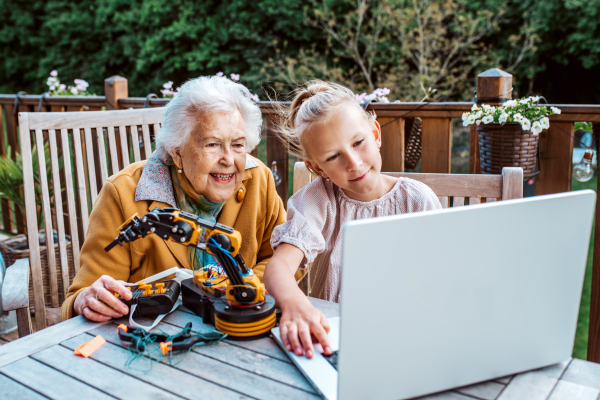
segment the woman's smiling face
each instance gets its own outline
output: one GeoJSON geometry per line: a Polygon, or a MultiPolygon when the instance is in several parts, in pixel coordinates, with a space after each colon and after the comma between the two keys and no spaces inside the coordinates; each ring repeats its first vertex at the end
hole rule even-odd
{"type": "Polygon", "coordinates": [[[175,151],[172,155],[176,167],[183,170],[194,191],[214,203],[228,200],[242,183],[246,161],[246,137],[244,121],[239,111],[235,110],[231,112],[216,112],[202,116],[184,147],[175,151]]]}

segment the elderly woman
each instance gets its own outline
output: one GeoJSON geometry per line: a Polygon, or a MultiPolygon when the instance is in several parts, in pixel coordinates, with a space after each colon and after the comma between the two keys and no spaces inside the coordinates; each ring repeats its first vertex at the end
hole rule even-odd
{"type": "Polygon", "coordinates": [[[103,250],[115,237],[119,226],[136,212],[140,217],[156,207],[176,207],[211,221],[234,227],[243,236],[241,252],[247,264],[261,279],[267,262],[273,254],[270,239],[273,229],[286,220],[281,198],[277,194],[272,174],[264,164],[247,153],[256,147],[260,140],[261,111],[249,98],[250,93],[246,88],[225,78],[210,78],[202,77],[187,82],[166,108],[161,129],[156,138],[157,151],[146,161],[134,163],[108,179],[97,199],[90,217],[87,237],[81,251],[81,267],[62,306],[62,319],[81,314],[94,321],[104,321],[128,314],[128,308],[112,294],[118,293],[125,298],[132,296],[125,286],[125,282],[133,283],[175,266],[196,270],[213,262],[212,256],[200,250],[192,252],[190,248],[152,235],[142,240],[116,247],[108,253],[103,250]]]}

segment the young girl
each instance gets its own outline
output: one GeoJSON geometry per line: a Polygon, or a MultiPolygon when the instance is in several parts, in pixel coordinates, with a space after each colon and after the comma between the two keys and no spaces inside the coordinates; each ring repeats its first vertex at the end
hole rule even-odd
{"type": "Polygon", "coordinates": [[[305,161],[307,167],[320,177],[299,191],[289,199],[287,213],[288,221],[274,229],[271,239],[274,255],[266,266],[264,281],[269,293],[274,296],[282,312],[280,331],[283,343],[291,351],[309,358],[313,357],[312,333],[321,344],[326,355],[331,353],[327,336],[329,325],[324,315],[313,306],[298,287],[293,274],[299,269],[306,269],[307,263],[314,262],[311,270],[316,272],[311,296],[338,302],[340,297],[342,226],[346,221],[442,208],[438,199],[428,186],[411,179],[396,178],[381,174],[381,128],[373,114],[365,113],[350,90],[340,85],[313,80],[298,92],[287,113],[282,135],[292,151],[305,161]]]}

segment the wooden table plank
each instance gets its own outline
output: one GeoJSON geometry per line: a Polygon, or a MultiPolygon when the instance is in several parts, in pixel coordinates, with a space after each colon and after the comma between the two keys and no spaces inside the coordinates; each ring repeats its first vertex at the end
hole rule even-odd
{"type": "Polygon", "coordinates": [[[473,397],[466,396],[455,392],[451,392],[447,391],[449,392],[444,392],[426,396],[421,397],[413,399],[414,400],[473,400],[473,397]]]}
{"type": "Polygon", "coordinates": [[[571,400],[575,399],[580,400],[597,400],[600,395],[600,390],[585,386],[580,385],[566,381],[560,380],[554,389],[548,400],[571,400]]]}
{"type": "Polygon", "coordinates": [[[26,386],[50,398],[71,399],[75,400],[86,399],[112,399],[113,397],[91,387],[40,362],[27,357],[23,358],[0,369],[1,373],[26,386]]]}
{"type": "Polygon", "coordinates": [[[537,371],[533,371],[517,375],[510,382],[498,398],[498,400],[520,400],[524,399],[531,400],[546,400],[557,383],[558,379],[537,371]]]}
{"type": "Polygon", "coordinates": [[[478,399],[487,400],[495,400],[504,389],[506,385],[493,381],[485,382],[473,385],[462,387],[455,390],[456,392],[474,397],[478,399]]]}
{"type": "Polygon", "coordinates": [[[569,366],[562,376],[562,380],[563,380],[600,390],[600,364],[585,361],[578,359],[573,359],[569,366]]]}
{"type": "Polygon", "coordinates": [[[511,375],[507,376],[495,379],[495,381],[500,383],[504,385],[507,385],[511,380],[514,376],[515,375],[511,375]]]}
{"type": "MultiPolygon", "coordinates": [[[[150,363],[143,360],[138,365],[134,364],[131,368],[124,366],[132,354],[127,350],[110,342],[105,344],[90,357],[105,365],[109,366],[126,374],[170,392],[189,399],[205,398],[232,399],[249,399],[245,396],[212,383],[171,367],[169,365],[156,362],[152,363],[150,372],[142,369],[150,368],[150,363]]],[[[93,338],[92,334],[83,334],[60,343],[69,349],[74,350],[79,345],[93,338]]],[[[105,331],[101,335],[106,339],[109,326],[103,325],[94,332],[105,331]]],[[[113,338],[118,336],[115,332],[113,338]]],[[[116,331],[116,328],[111,330],[116,331]]]]}
{"type": "Polygon", "coordinates": [[[73,318],[17,340],[0,346],[0,368],[17,360],[39,351],[45,349],[72,337],[76,336],[89,330],[106,323],[107,322],[99,323],[90,321],[81,316],[78,316],[73,318]]]}
{"type": "MultiPolygon", "coordinates": [[[[256,352],[252,350],[234,346],[228,343],[221,342],[216,344],[203,346],[194,347],[193,351],[211,358],[236,367],[255,374],[316,394],[315,390],[311,384],[293,364],[287,363],[256,352]]],[[[176,326],[163,323],[158,326],[158,330],[162,330],[168,335],[173,335],[179,332],[184,325],[176,326]]],[[[94,330],[94,334],[101,329],[94,330]]],[[[184,313],[183,316],[188,315],[184,313]]]]}
{"type": "Polygon", "coordinates": [[[231,345],[227,343],[218,343],[217,345],[194,348],[193,351],[234,366],[264,377],[275,380],[312,393],[316,393],[313,387],[293,364],[286,363],[276,359],[245,349],[231,345]]]}
{"type": "Polygon", "coordinates": [[[0,386],[2,393],[3,398],[9,399],[30,400],[46,399],[47,398],[41,395],[21,384],[1,374],[0,375],[0,386]]]}
{"type": "Polygon", "coordinates": [[[234,346],[244,348],[276,359],[290,364],[292,363],[290,359],[276,342],[270,337],[259,339],[252,341],[243,341],[225,340],[225,342],[230,344],[234,346]]]}
{"type": "MultiPolygon", "coordinates": [[[[308,392],[256,374],[252,373],[192,351],[175,365],[173,367],[213,383],[254,398],[265,399],[317,399],[316,395],[308,392]]],[[[101,334],[109,342],[120,346],[127,347],[119,340],[115,327],[111,323],[112,327],[103,327],[90,331],[91,334],[101,334]]],[[[167,331],[167,324],[161,322],[156,329],[167,331]]],[[[146,323],[144,319],[140,318],[139,323],[146,323]]]]}
{"type": "Polygon", "coordinates": [[[181,398],[156,387],[124,374],[112,368],[106,366],[92,359],[79,357],[73,355],[73,351],[59,345],[56,345],[30,356],[33,358],[53,368],[84,382],[89,385],[118,398],[130,400],[133,395],[139,398],[156,399],[179,399],[181,398]]]}
{"type": "Polygon", "coordinates": [[[309,300],[314,307],[318,309],[328,318],[336,317],[340,316],[340,310],[339,303],[335,303],[311,297],[308,297],[309,300]]]}
{"type": "MultiPolygon", "coordinates": [[[[232,345],[250,350],[279,360],[288,363],[293,363],[277,343],[271,338],[263,338],[251,341],[240,341],[225,339],[226,342],[232,345]]],[[[190,314],[195,315],[192,311],[181,305],[177,310],[190,314]]],[[[180,324],[186,320],[184,319],[175,321],[170,319],[170,323],[177,326],[185,326],[180,324]]],[[[318,299],[314,299],[319,301],[318,299]]]]}

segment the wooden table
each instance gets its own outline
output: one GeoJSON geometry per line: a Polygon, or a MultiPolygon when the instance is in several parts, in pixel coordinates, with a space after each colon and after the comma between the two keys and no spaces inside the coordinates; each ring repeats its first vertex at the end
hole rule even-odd
{"type": "MultiPolygon", "coordinates": [[[[178,398],[243,399],[248,398],[271,399],[318,399],[317,394],[310,384],[299,372],[271,337],[247,342],[224,341],[215,345],[194,348],[192,352],[177,365],[171,366],[165,363],[154,363],[150,372],[144,372],[124,366],[130,354],[118,337],[116,326],[125,320],[117,320],[104,323],[93,323],[81,317],[76,317],[0,347],[0,396],[4,399],[54,398],[93,399],[118,398],[173,399],[178,398]],[[88,359],[72,355],[74,348],[98,334],[102,335],[108,342],[88,359]]],[[[600,395],[600,364],[574,359],[553,366],[438,394],[425,398],[454,400],[491,399],[507,400],[516,399],[566,399],[597,400],[600,395]]],[[[158,328],[174,334],[192,320],[195,331],[207,328],[199,317],[181,307],[162,321],[158,328]]],[[[338,304],[310,299],[328,317],[338,316],[339,312],[338,304]]],[[[149,364],[139,364],[138,368],[149,364]]]]}

